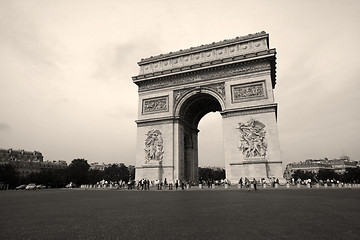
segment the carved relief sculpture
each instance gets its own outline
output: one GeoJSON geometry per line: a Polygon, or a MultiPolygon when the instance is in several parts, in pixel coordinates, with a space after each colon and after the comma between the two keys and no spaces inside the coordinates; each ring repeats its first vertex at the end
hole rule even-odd
{"type": "Polygon", "coordinates": [[[243,155],[247,158],[261,157],[264,158],[266,154],[267,149],[267,145],[265,139],[265,135],[266,131],[264,130],[265,126],[264,124],[259,121],[252,119],[245,124],[243,123],[239,123],[239,127],[236,129],[239,129],[241,135],[240,138],[240,145],[239,147],[242,152],[243,155]]]}
{"type": "Polygon", "coordinates": [[[168,98],[167,96],[165,97],[161,97],[149,99],[144,99],[143,102],[143,113],[152,113],[157,112],[168,111],[168,98]]]}
{"type": "MultiPolygon", "coordinates": [[[[203,89],[209,88],[215,91],[225,100],[225,85],[222,81],[222,83],[218,83],[209,85],[205,85],[202,87],[200,88],[205,88],[203,89]]],[[[183,96],[187,93],[196,88],[193,87],[191,88],[189,88],[177,90],[174,91],[174,105],[178,104],[178,103],[183,96]]]]}
{"type": "Polygon", "coordinates": [[[219,93],[222,98],[225,99],[225,84],[223,83],[216,83],[218,84],[214,84],[206,86],[207,87],[208,87],[214,90],[218,93],[219,93]]]}
{"type": "Polygon", "coordinates": [[[158,130],[154,130],[154,129],[149,131],[146,135],[147,137],[145,141],[145,163],[148,163],[153,160],[158,161],[162,161],[164,152],[163,147],[163,142],[162,133],[158,130]]]}
{"type": "Polygon", "coordinates": [[[266,94],[265,85],[264,81],[260,82],[246,84],[236,85],[237,86],[232,86],[232,98],[233,102],[247,101],[260,99],[262,98],[266,98],[266,94]]]}

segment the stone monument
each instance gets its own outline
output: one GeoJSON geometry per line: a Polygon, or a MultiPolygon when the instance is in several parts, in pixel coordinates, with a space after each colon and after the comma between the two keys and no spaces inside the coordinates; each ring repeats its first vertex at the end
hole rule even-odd
{"type": "Polygon", "coordinates": [[[277,105],[274,101],[273,89],[276,83],[276,49],[269,49],[269,35],[264,32],[258,33],[170,53],[144,59],[139,62],[140,71],[138,76],[133,77],[133,82],[138,85],[139,101],[137,127],[136,160],[136,180],[144,178],[152,180],[162,180],[166,178],[169,183],[177,180],[198,181],[198,124],[202,117],[211,112],[220,112],[223,120],[223,136],[226,177],[230,182],[238,182],[240,177],[257,178],[266,178],[271,177],[282,178],[282,166],[277,126],[277,105]]]}

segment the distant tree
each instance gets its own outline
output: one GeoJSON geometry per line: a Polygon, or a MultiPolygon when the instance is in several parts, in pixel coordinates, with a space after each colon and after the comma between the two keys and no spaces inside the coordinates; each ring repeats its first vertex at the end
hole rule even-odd
{"type": "Polygon", "coordinates": [[[67,169],[68,181],[71,182],[75,183],[77,185],[85,184],[88,183],[88,174],[90,166],[85,159],[74,159],[71,163],[67,169]]]}
{"type": "Polygon", "coordinates": [[[308,171],[297,170],[292,174],[292,178],[294,178],[296,180],[300,179],[303,180],[309,179],[314,180],[316,179],[315,174],[315,173],[308,171]]]}
{"type": "Polygon", "coordinates": [[[91,184],[97,184],[95,183],[99,182],[105,178],[105,176],[104,171],[98,170],[89,170],[89,176],[88,181],[89,179],[88,183],[91,184]]]}
{"type": "Polygon", "coordinates": [[[54,188],[64,187],[67,183],[66,169],[44,169],[37,174],[37,179],[35,182],[38,184],[42,184],[49,187],[54,188]]]}
{"type": "Polygon", "coordinates": [[[128,168],[129,174],[129,178],[133,180],[135,179],[135,166],[131,165],[130,164],[128,168]]]}
{"type": "Polygon", "coordinates": [[[14,166],[10,164],[1,164],[0,167],[0,183],[7,184],[9,184],[9,188],[13,188],[17,185],[19,177],[14,166]]]}
{"type": "Polygon", "coordinates": [[[225,179],[225,169],[221,168],[216,168],[218,169],[214,169],[213,172],[213,179],[216,180],[220,180],[225,179]]]}
{"type": "Polygon", "coordinates": [[[129,179],[129,171],[125,164],[120,163],[122,164],[119,165],[113,164],[109,167],[105,168],[105,179],[116,182],[114,181],[121,181],[119,180],[128,181],[129,179]]]}
{"type": "Polygon", "coordinates": [[[341,179],[343,182],[348,183],[360,183],[360,167],[356,167],[358,168],[347,168],[344,174],[342,174],[341,179]]]}
{"type": "Polygon", "coordinates": [[[213,170],[210,168],[204,168],[200,167],[198,168],[199,170],[199,181],[203,180],[207,181],[208,180],[213,180],[213,170]]]}
{"type": "Polygon", "coordinates": [[[211,180],[218,180],[225,179],[225,170],[221,168],[215,168],[217,169],[211,168],[204,168],[200,167],[198,168],[199,174],[199,181],[202,180],[206,180],[204,181],[211,180]]]}
{"type": "Polygon", "coordinates": [[[318,180],[322,180],[325,181],[329,179],[329,180],[336,179],[334,180],[339,180],[339,174],[337,174],[334,170],[330,169],[320,169],[318,173],[317,172],[316,176],[318,180]]]}

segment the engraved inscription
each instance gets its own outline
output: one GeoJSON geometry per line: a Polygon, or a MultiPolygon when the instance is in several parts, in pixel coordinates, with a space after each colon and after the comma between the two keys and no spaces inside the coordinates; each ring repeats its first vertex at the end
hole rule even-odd
{"type": "Polygon", "coordinates": [[[160,97],[149,99],[144,99],[143,102],[143,112],[144,114],[149,113],[154,113],[159,112],[168,111],[168,96],[163,96],[165,97],[160,97]]]}

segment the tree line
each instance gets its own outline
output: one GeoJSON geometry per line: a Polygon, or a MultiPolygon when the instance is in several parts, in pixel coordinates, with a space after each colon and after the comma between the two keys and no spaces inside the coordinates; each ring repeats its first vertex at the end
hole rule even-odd
{"type": "MultiPolygon", "coordinates": [[[[135,180],[135,168],[129,168],[123,164],[113,164],[103,170],[92,170],[86,159],[74,159],[68,167],[64,169],[43,169],[39,172],[34,172],[24,176],[19,175],[14,166],[10,164],[0,164],[0,183],[9,184],[9,188],[14,188],[19,185],[33,183],[37,185],[41,184],[53,188],[60,188],[64,187],[71,182],[77,186],[84,184],[95,184],[103,180],[115,182],[124,181],[128,183],[129,179],[135,180]]],[[[222,168],[213,168],[207,167],[205,168],[199,167],[199,180],[208,180],[213,181],[225,179],[225,170],[222,168]]]]}
{"type": "Polygon", "coordinates": [[[74,159],[68,167],[64,169],[44,169],[39,172],[34,172],[24,176],[20,176],[13,165],[9,164],[4,164],[0,165],[0,183],[9,184],[10,189],[23,184],[34,183],[38,185],[41,184],[53,188],[60,188],[64,187],[71,182],[76,185],[79,186],[83,184],[95,184],[103,179],[114,182],[121,181],[129,181],[130,178],[134,180],[135,173],[133,168],[129,169],[125,164],[113,164],[103,170],[105,171],[90,169],[90,166],[85,159],[74,159]]]}
{"type": "Polygon", "coordinates": [[[225,178],[225,170],[222,168],[208,168],[210,167],[203,168],[199,167],[199,181],[203,180],[208,181],[206,180],[215,181],[224,180],[225,178]]]}
{"type": "Polygon", "coordinates": [[[299,170],[295,171],[292,175],[292,177],[295,181],[299,179],[301,180],[305,180],[310,179],[313,181],[317,182],[321,181],[325,182],[328,180],[334,180],[345,183],[360,183],[360,167],[356,167],[358,168],[346,168],[345,172],[343,173],[338,173],[331,169],[321,169],[316,173],[307,171],[299,170]]]}

